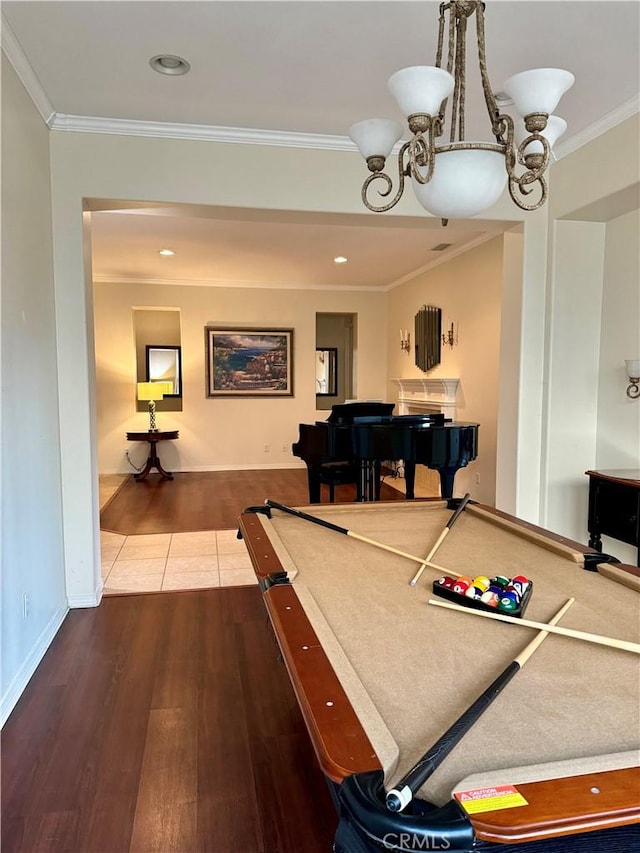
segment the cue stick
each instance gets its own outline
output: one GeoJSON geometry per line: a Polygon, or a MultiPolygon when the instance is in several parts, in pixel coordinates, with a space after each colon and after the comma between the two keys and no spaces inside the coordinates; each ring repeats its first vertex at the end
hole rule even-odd
{"type": "Polygon", "coordinates": [[[427,565],[441,572],[445,572],[451,577],[461,577],[461,575],[445,569],[439,565],[428,562],[428,559],[416,556],[356,533],[353,531],[325,520],[318,517],[268,499],[265,499],[265,505],[334,531],[351,537],[365,543],[417,562],[421,564],[423,568],[427,565]]]}
{"type": "MultiPolygon", "coordinates": [[[[531,642],[523,649],[460,717],[448,729],[386,796],[386,806],[391,811],[401,811],[410,803],[414,795],[488,708],[514,676],[523,668],[525,664],[549,634],[549,630],[541,630],[531,642]]],[[[576,600],[570,597],[550,621],[548,625],[555,625],[576,600]]]]}
{"type": "Polygon", "coordinates": [[[638,654],[640,654],[640,644],[628,641],[573,629],[557,626],[547,627],[546,624],[517,617],[512,617],[505,614],[478,610],[443,601],[429,599],[428,604],[455,610],[467,614],[475,615],[526,627],[544,630],[563,636],[638,654]]]}
{"type": "MultiPolygon", "coordinates": [[[[422,574],[426,565],[430,565],[430,560],[438,549],[448,534],[462,512],[465,508],[471,497],[470,493],[466,493],[456,510],[448,521],[436,542],[415,575],[410,582],[410,586],[415,586],[422,574]]],[[[460,575],[453,575],[459,578],[460,575]]]]}

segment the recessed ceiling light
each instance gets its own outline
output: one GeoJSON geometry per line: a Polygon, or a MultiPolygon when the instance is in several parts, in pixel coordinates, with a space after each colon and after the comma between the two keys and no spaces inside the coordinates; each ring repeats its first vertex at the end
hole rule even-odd
{"type": "Polygon", "coordinates": [[[185,75],[190,69],[190,65],[186,60],[176,55],[164,54],[155,56],[150,59],[150,64],[153,69],[159,73],[167,75],[185,75]]]}
{"type": "Polygon", "coordinates": [[[173,250],[166,248],[159,250],[159,254],[163,256],[172,256],[176,253],[173,250]]]}
{"type": "Polygon", "coordinates": [[[347,262],[347,258],[343,256],[339,256],[334,258],[334,263],[338,264],[342,264],[347,262]]]}

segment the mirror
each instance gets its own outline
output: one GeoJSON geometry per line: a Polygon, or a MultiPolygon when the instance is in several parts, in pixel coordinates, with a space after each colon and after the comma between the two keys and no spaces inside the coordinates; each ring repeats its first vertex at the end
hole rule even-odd
{"type": "Polygon", "coordinates": [[[334,396],[338,394],[337,381],[337,348],[334,347],[330,348],[322,348],[316,349],[315,358],[316,396],[334,396]]]}
{"type": "Polygon", "coordinates": [[[415,364],[425,373],[440,363],[441,357],[442,332],[441,325],[441,309],[436,307],[423,305],[415,316],[415,364]]]}
{"type": "Polygon", "coordinates": [[[163,396],[168,397],[181,397],[181,346],[164,346],[146,345],[146,382],[160,381],[172,383],[173,393],[163,396]]]}

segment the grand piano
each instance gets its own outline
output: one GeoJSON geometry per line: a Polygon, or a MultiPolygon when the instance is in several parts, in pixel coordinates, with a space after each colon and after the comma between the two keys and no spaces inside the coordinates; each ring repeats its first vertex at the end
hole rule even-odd
{"type": "Polygon", "coordinates": [[[327,421],[319,421],[314,424],[299,424],[299,439],[292,447],[292,454],[304,460],[308,470],[309,498],[311,503],[320,503],[320,490],[327,467],[340,463],[354,468],[358,501],[380,500],[380,465],[385,461],[403,460],[406,486],[406,498],[414,498],[415,466],[419,464],[439,471],[442,497],[452,497],[455,473],[477,457],[478,424],[452,421],[440,413],[419,415],[392,415],[394,403],[364,402],[334,404],[327,421]]]}

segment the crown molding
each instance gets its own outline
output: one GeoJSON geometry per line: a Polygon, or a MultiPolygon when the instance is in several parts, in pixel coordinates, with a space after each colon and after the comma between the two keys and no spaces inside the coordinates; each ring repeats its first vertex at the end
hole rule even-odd
{"type": "Polygon", "coordinates": [[[347,137],[334,135],[301,133],[257,129],[160,122],[71,115],[56,112],[50,124],[52,130],[78,132],[196,140],[204,141],[287,147],[349,151],[357,152],[355,144],[347,137]]]}
{"type": "Polygon", "coordinates": [[[56,114],[38,78],[34,72],[3,12],[1,18],[1,29],[0,40],[2,49],[47,126],[51,127],[51,123],[56,114]]]}
{"type": "MultiPolygon", "coordinates": [[[[11,35],[12,43],[22,60],[11,61],[49,127],[56,131],[106,134],[178,139],[325,150],[357,152],[357,148],[348,136],[257,129],[121,119],[73,115],[54,112],[36,77],[21,51],[15,37],[11,35]]],[[[634,97],[554,148],[554,160],[560,160],[640,111],[640,101],[634,97]]],[[[3,31],[3,50],[5,36],[3,31]]]]}
{"type": "Polygon", "coordinates": [[[553,152],[555,160],[559,160],[580,148],[627,119],[640,112],[640,98],[634,97],[620,106],[606,114],[600,119],[573,135],[565,141],[555,146],[553,152]]]}
{"type": "Polygon", "coordinates": [[[268,289],[275,290],[326,291],[363,292],[384,292],[389,288],[385,286],[351,286],[335,285],[262,282],[239,280],[205,280],[165,279],[146,277],[103,275],[95,274],[93,278],[93,284],[123,284],[128,285],[179,286],[227,288],[268,289]]]}

